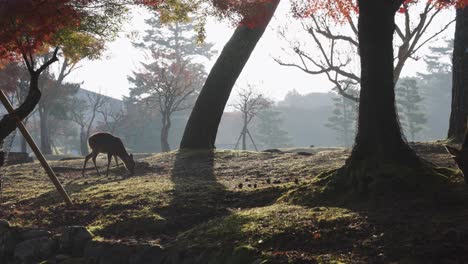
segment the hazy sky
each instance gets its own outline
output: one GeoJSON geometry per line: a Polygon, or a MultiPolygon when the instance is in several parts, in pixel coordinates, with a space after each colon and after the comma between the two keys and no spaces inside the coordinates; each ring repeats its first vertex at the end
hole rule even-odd
{"type": "MultiPolygon", "coordinates": [[[[272,99],[279,100],[285,97],[288,91],[295,89],[302,94],[313,92],[328,92],[333,87],[324,76],[314,76],[308,75],[297,69],[280,66],[272,59],[281,55],[283,59],[289,59],[281,49],[287,49],[288,45],[278,36],[278,29],[291,22],[289,18],[289,1],[282,1],[269,27],[258,44],[242,73],[237,83],[239,87],[243,86],[247,83],[257,84],[260,90],[272,99]]],[[[132,47],[129,39],[124,36],[132,31],[143,32],[145,28],[144,18],[150,14],[143,10],[135,10],[131,23],[125,26],[120,38],[114,42],[108,44],[107,58],[99,61],[83,62],[81,68],[77,70],[69,77],[68,81],[84,81],[83,88],[94,91],[99,91],[116,99],[128,94],[129,84],[126,77],[138,67],[140,61],[144,60],[142,52],[132,47]]],[[[233,32],[234,28],[225,22],[210,20],[207,26],[207,41],[215,44],[215,50],[220,51],[233,32]]],[[[417,71],[423,71],[425,66],[420,62],[410,61],[405,67],[403,75],[413,75],[417,71]]],[[[299,28],[297,22],[288,27],[289,33],[298,39],[309,38],[307,32],[299,28]]],[[[453,18],[452,12],[446,12],[440,18],[435,27],[453,18]]],[[[443,36],[450,38],[453,34],[453,25],[443,36]]],[[[216,60],[216,56],[207,64],[208,71],[216,60]]],[[[419,55],[425,54],[423,50],[419,55]]]]}

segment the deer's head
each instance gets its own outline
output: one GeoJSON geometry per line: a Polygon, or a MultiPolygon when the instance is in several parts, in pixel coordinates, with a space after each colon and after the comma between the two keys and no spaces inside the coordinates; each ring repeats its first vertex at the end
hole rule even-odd
{"type": "Polygon", "coordinates": [[[452,156],[452,157],[462,172],[465,177],[465,182],[468,176],[468,151],[465,151],[457,149],[457,148],[446,145],[445,147],[452,156]]]}
{"type": "Polygon", "coordinates": [[[126,159],[124,161],[126,167],[130,172],[131,176],[132,175],[134,174],[135,162],[133,156],[133,154],[129,154],[131,155],[128,155],[126,159]]]}

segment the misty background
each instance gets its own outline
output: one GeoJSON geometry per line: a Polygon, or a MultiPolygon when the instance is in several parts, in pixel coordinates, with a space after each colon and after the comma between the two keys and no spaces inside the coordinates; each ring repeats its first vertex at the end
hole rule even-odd
{"type": "MultiPolygon", "coordinates": [[[[315,53],[310,36],[300,23],[293,19],[284,19],[290,8],[288,1],[283,0],[273,21],[252,55],[237,83],[220,124],[216,145],[220,149],[242,149],[242,136],[246,137],[245,142],[246,149],[292,148],[303,147],[349,147],[353,142],[357,118],[357,103],[338,94],[333,83],[323,75],[311,75],[293,67],[280,66],[275,60],[298,63],[298,58],[291,51],[294,45],[310,47],[315,53]],[[236,106],[248,86],[253,95],[265,98],[270,103],[257,111],[248,124],[249,135],[243,133],[243,114],[236,106]],[[288,32],[287,36],[283,35],[284,30],[288,32]]],[[[138,80],[136,73],[144,73],[151,70],[148,65],[155,59],[145,38],[150,30],[161,29],[165,39],[174,32],[167,31],[164,26],[148,23],[155,15],[141,9],[135,9],[123,31],[115,41],[107,44],[106,59],[94,61],[85,60],[65,79],[68,91],[50,110],[50,116],[44,125],[40,111],[36,111],[25,123],[37,142],[41,142],[44,132],[48,135],[52,155],[83,155],[84,138],[95,132],[107,131],[123,138],[131,152],[144,153],[162,151],[161,135],[164,126],[162,113],[148,102],[150,91],[137,91],[142,84],[138,80]],[[72,108],[77,108],[73,114],[68,110],[72,108]]],[[[397,104],[401,124],[408,141],[429,141],[445,138],[447,133],[451,99],[451,59],[453,27],[450,23],[454,16],[449,9],[440,13],[429,30],[436,32],[446,24],[446,29],[420,49],[416,55],[406,63],[396,89],[397,104]]],[[[231,24],[208,19],[206,34],[206,50],[202,52],[195,47],[187,48],[187,55],[201,78],[206,78],[220,51],[234,30],[231,24]]],[[[177,149],[194,101],[204,81],[200,80],[184,102],[183,107],[173,112],[167,141],[171,149],[177,149]]],[[[12,151],[30,151],[18,132],[11,140],[12,151]]],[[[179,32],[182,37],[193,42],[195,33],[189,26],[186,32],[179,32]]],[[[170,49],[170,44],[154,41],[154,50],[170,49]]],[[[353,53],[343,46],[341,53],[353,53]]],[[[156,59],[154,66],[166,62],[156,59]]],[[[356,57],[352,64],[359,64],[356,57]]],[[[349,89],[353,93],[358,94],[357,90],[349,89]]]]}

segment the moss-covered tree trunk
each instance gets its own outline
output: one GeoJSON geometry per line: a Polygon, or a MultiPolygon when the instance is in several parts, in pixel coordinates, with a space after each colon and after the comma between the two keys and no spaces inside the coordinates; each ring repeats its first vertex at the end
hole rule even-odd
{"type": "Polygon", "coordinates": [[[367,193],[373,184],[382,177],[392,177],[391,172],[384,171],[390,166],[411,166],[421,164],[419,160],[402,135],[395,105],[393,51],[393,37],[395,29],[395,23],[394,19],[397,9],[394,1],[380,0],[359,0],[360,11],[359,16],[359,45],[361,61],[361,84],[358,127],[355,144],[345,166],[339,171],[358,193],[367,193]]]}
{"type": "Polygon", "coordinates": [[[451,112],[449,125],[448,138],[460,143],[463,141],[465,130],[466,130],[468,114],[468,7],[456,9],[456,25],[454,42],[453,61],[453,68],[452,99],[451,112]]]}
{"type": "Polygon", "coordinates": [[[215,142],[220,121],[233,87],[255,47],[262,36],[278,5],[280,0],[274,0],[265,6],[266,10],[264,20],[266,21],[262,25],[251,28],[245,25],[239,25],[230,39],[223,49],[220,55],[212,69],[198,97],[186,126],[180,146],[181,149],[210,149],[215,148],[215,142]]]}

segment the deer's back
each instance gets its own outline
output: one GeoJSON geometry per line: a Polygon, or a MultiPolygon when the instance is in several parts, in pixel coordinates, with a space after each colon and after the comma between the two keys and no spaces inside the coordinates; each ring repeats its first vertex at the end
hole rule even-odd
{"type": "Polygon", "coordinates": [[[96,133],[89,137],[88,141],[89,145],[93,151],[94,152],[104,153],[119,154],[125,152],[125,149],[122,142],[120,138],[114,136],[108,133],[96,133]]]}

